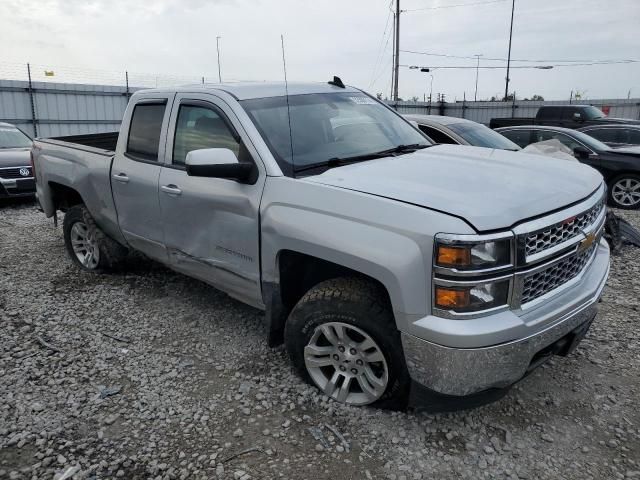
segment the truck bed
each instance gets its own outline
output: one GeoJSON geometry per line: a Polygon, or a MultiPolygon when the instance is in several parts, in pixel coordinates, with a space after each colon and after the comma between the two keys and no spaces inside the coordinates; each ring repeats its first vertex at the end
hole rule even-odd
{"type": "Polygon", "coordinates": [[[489,125],[491,129],[494,129],[502,127],[506,127],[526,125],[533,125],[537,124],[535,117],[518,117],[510,118],[491,118],[489,125]]]}
{"type": "Polygon", "coordinates": [[[118,226],[116,210],[111,191],[111,170],[115,147],[114,138],[117,142],[117,134],[96,134],[92,135],[81,135],[35,140],[32,149],[34,165],[37,179],[37,198],[44,212],[48,217],[54,216],[56,209],[56,194],[66,188],[76,191],[105,232],[115,239],[121,239],[122,235],[118,226]]]}

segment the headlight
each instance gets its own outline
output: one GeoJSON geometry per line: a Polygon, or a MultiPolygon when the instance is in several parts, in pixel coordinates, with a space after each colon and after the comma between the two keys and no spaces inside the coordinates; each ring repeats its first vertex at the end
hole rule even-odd
{"type": "Polygon", "coordinates": [[[433,307],[436,315],[451,318],[475,318],[509,305],[514,269],[514,236],[511,231],[497,234],[473,235],[438,234],[435,238],[434,249],[433,288],[433,307]]]}
{"type": "Polygon", "coordinates": [[[505,239],[479,242],[462,240],[458,238],[454,239],[444,235],[438,235],[436,239],[435,263],[437,267],[452,268],[459,270],[478,270],[511,265],[511,243],[510,239],[505,239]]]}
{"type": "Polygon", "coordinates": [[[467,313],[493,309],[507,304],[509,295],[509,279],[487,282],[461,286],[455,285],[435,285],[434,306],[439,309],[460,313],[467,313]]]}

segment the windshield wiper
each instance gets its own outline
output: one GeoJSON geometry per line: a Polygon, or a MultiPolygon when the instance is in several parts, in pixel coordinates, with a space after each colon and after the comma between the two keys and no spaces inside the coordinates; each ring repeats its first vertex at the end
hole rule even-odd
{"type": "Polygon", "coordinates": [[[347,157],[334,157],[324,162],[321,162],[299,167],[294,169],[294,173],[297,173],[305,171],[324,167],[328,169],[368,160],[383,158],[387,157],[395,153],[409,153],[424,148],[432,146],[428,144],[411,144],[409,145],[400,145],[393,148],[375,152],[347,157]]]}

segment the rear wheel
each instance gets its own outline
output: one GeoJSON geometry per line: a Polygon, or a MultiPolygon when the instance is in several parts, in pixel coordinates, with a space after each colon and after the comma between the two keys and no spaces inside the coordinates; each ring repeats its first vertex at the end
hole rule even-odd
{"type": "Polygon", "coordinates": [[[609,199],[612,206],[623,209],[636,209],[640,207],[640,176],[632,174],[624,174],[611,181],[609,191],[609,199]]]}
{"type": "Polygon", "coordinates": [[[377,285],[365,279],[353,278],[339,278],[322,282],[310,290],[298,303],[291,313],[285,328],[285,345],[294,365],[303,378],[316,386],[326,395],[339,402],[356,406],[371,405],[383,408],[401,409],[406,407],[410,385],[410,380],[404,359],[401,342],[385,292],[377,285]]]}
{"type": "Polygon", "coordinates": [[[76,205],[67,211],[64,218],[63,229],[66,249],[73,262],[84,270],[95,272],[114,268],[127,256],[127,249],[105,235],[96,224],[89,212],[84,205],[76,205]]]}

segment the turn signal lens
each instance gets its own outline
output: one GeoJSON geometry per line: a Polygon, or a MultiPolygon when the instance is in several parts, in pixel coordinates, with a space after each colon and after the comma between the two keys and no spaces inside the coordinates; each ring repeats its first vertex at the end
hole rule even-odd
{"type": "Polygon", "coordinates": [[[464,247],[444,245],[438,245],[437,262],[438,265],[447,266],[469,266],[471,263],[471,252],[469,247],[464,247]]]}
{"type": "Polygon", "coordinates": [[[462,290],[451,289],[437,286],[435,290],[435,302],[437,307],[448,309],[459,309],[468,307],[470,302],[470,293],[468,289],[462,290]]]}

